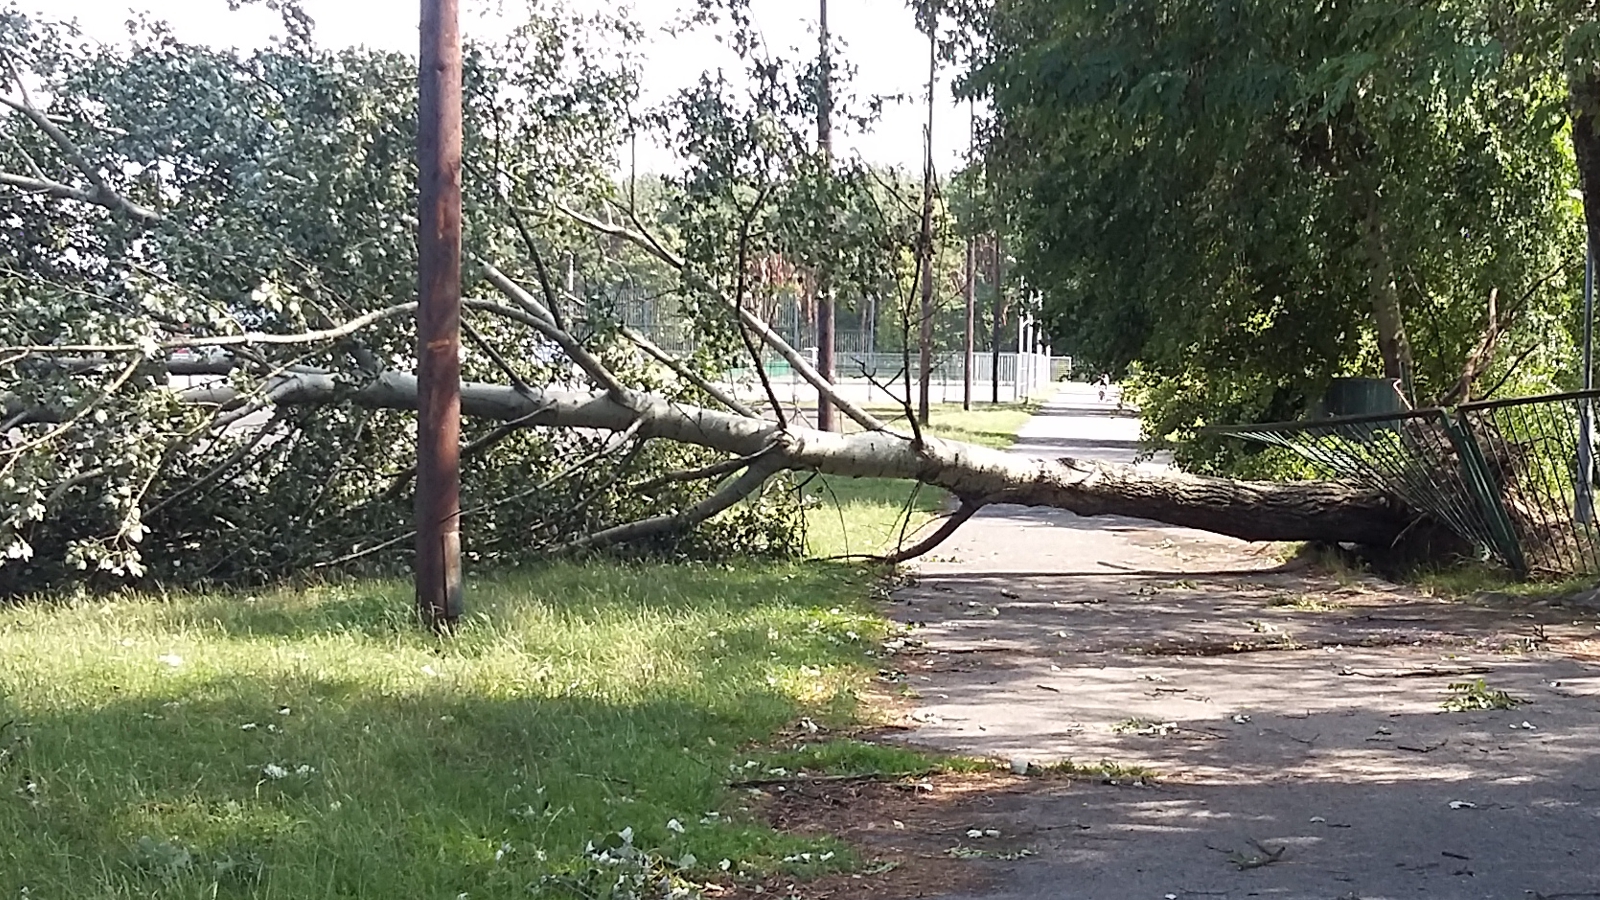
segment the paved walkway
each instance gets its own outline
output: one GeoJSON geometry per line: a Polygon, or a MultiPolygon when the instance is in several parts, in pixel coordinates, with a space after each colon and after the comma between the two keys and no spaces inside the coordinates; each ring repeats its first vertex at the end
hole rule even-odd
{"type": "MultiPolygon", "coordinates": [[[[1038,781],[1035,790],[999,792],[973,828],[996,828],[1034,854],[1016,862],[991,862],[996,890],[960,900],[1046,900],[1197,897],[1366,898],[1412,897],[1473,898],[1600,897],[1600,622],[1593,614],[1541,605],[1512,609],[1439,601],[1371,579],[1280,571],[1277,559],[1240,541],[1133,519],[1085,519],[1057,511],[996,508],[974,518],[892,598],[892,616],[912,627],[913,647],[891,663],[918,699],[909,740],[948,750],[1050,762],[1148,767],[1160,775],[1153,785],[1128,777],[1038,781]],[[1450,684],[1479,679],[1526,702],[1511,710],[1443,711],[1450,684]]],[[[1021,431],[1017,452],[1132,461],[1138,425],[1082,386],[1069,386],[1021,431]]]]}

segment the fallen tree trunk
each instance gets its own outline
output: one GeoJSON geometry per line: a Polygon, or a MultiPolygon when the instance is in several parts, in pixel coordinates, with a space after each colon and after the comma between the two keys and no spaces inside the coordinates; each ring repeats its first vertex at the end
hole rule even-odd
{"type": "MultiPolygon", "coordinates": [[[[185,202],[152,209],[117,191],[161,167],[140,140],[83,148],[75,141],[101,132],[84,121],[64,130],[20,88],[11,123],[32,136],[16,145],[54,154],[0,180],[52,199],[36,233],[54,236],[26,254],[39,268],[9,275],[19,307],[0,316],[0,564],[27,590],[89,570],[138,579],[152,545],[181,580],[217,569],[250,579],[304,565],[336,565],[406,543],[409,518],[380,521],[415,476],[401,417],[353,415],[335,407],[416,408],[415,346],[405,321],[417,307],[385,296],[409,281],[411,217],[393,212],[412,200],[377,163],[320,170],[322,134],[355,134],[373,148],[404,143],[404,102],[364,92],[388,113],[351,119],[293,93],[314,66],[286,59],[293,82],[264,108],[254,87],[222,104],[265,137],[258,156],[181,103],[155,117],[184,156],[237,159],[241,178],[216,180],[208,170],[188,172],[156,192],[185,202]],[[303,186],[326,176],[364,185],[325,229],[323,211],[305,210],[303,186]],[[104,266],[106,251],[157,227],[165,237],[132,258],[104,266]],[[307,129],[275,129],[288,100],[307,129]],[[225,376],[218,384],[184,389],[174,377],[225,376]],[[293,233],[294,240],[251,229],[274,222],[293,233]],[[215,248],[217,228],[237,239],[215,248]],[[88,205],[88,216],[56,218],[88,205]]],[[[496,453],[496,470],[479,469],[477,522],[496,548],[563,553],[685,532],[738,507],[782,471],[907,480],[944,489],[961,502],[958,514],[888,554],[898,560],[930,551],[984,505],[1013,504],[1148,519],[1254,540],[1312,540],[1386,546],[1408,531],[1408,513],[1389,496],[1344,483],[1250,483],[1069,459],[1030,458],[895,428],[841,394],[759,314],[752,260],[836,253],[785,223],[811,217],[815,188],[804,167],[736,164],[700,202],[715,210],[681,246],[650,234],[629,193],[625,209],[605,190],[577,192],[578,203],[516,180],[537,171],[545,128],[508,109],[504,141],[498,116],[492,155],[471,161],[481,210],[500,209],[513,221],[475,230],[464,329],[477,382],[463,385],[463,412],[495,424],[460,449],[464,458],[496,453]],[[553,282],[524,216],[526,202],[605,237],[601,255],[634,271],[634,251],[660,263],[682,312],[715,338],[681,360],[553,282]],[[768,379],[763,343],[860,431],[842,434],[797,426],[768,379]],[[769,410],[720,382],[719,374],[747,367],[761,381],[769,410]],[[645,388],[669,383],[696,389],[706,407],[684,406],[645,388]],[[528,426],[586,430],[572,440],[513,440],[528,426]],[[495,267],[520,242],[533,266],[495,267]],[[697,445],[715,453],[672,453],[650,441],[697,445]],[[750,358],[735,363],[727,351],[742,344],[750,358]],[[539,279],[534,292],[513,278],[539,279]]],[[[881,211],[852,241],[879,258],[871,283],[896,276],[894,219],[881,211]]],[[[143,121],[130,88],[107,121],[143,121]]],[[[392,71],[375,66],[367,83],[388,83],[392,71]]],[[[52,83],[69,94],[78,89],[64,74],[52,83]]],[[[763,141],[738,153],[771,154],[763,141]]]]}
{"type": "MultiPolygon", "coordinates": [[[[1251,482],[1167,472],[1151,472],[1124,465],[1090,461],[1032,458],[979,446],[925,436],[920,440],[886,430],[841,434],[780,425],[772,421],[677,404],[641,392],[629,392],[621,401],[608,394],[532,390],[469,382],[462,387],[463,414],[533,426],[595,429],[694,444],[739,456],[762,455],[775,470],[813,471],[835,476],[908,479],[943,488],[970,505],[1012,504],[1063,509],[1085,516],[1120,516],[1147,519],[1255,541],[1324,541],[1389,546],[1410,523],[1407,513],[1390,497],[1339,482],[1251,482]]],[[[387,373],[354,390],[343,389],[332,375],[290,374],[268,392],[281,404],[326,404],[345,400],[372,408],[414,409],[418,400],[414,375],[387,373]]],[[[187,392],[187,400],[224,404],[235,400],[232,388],[224,386],[187,392]]]]}

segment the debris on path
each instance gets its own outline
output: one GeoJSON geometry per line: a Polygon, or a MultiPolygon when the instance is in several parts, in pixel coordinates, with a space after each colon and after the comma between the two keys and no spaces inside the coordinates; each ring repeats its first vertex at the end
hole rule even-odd
{"type": "MultiPolygon", "coordinates": [[[[1030,762],[1028,771],[1089,766],[1158,774],[1156,779],[1086,779],[995,793],[993,826],[1033,854],[1000,864],[991,887],[951,887],[952,900],[1024,900],[1261,894],[1291,898],[1600,896],[1600,667],[1600,620],[1592,610],[1533,604],[1445,602],[1359,574],[1286,569],[1268,551],[1229,539],[1149,522],[1000,507],[983,510],[889,597],[888,612],[907,629],[893,664],[913,708],[906,740],[941,750],[1030,762]],[[1219,846],[1234,864],[1217,866],[1219,846]]],[[[1130,461],[1136,450],[1137,422],[1094,412],[1070,387],[1019,435],[1019,451],[1130,461]]]]}

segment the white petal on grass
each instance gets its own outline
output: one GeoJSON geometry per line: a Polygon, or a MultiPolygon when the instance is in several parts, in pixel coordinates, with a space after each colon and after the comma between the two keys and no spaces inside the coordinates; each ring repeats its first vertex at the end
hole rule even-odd
{"type": "Polygon", "coordinates": [[[678,819],[672,818],[666,824],[667,829],[671,832],[682,835],[685,831],[684,827],[678,819]]]}
{"type": "Polygon", "coordinates": [[[285,768],[277,764],[269,763],[262,767],[262,773],[267,779],[278,780],[286,777],[288,773],[285,768]]]}
{"type": "Polygon", "coordinates": [[[175,668],[182,666],[184,661],[181,656],[173,654],[165,654],[157,657],[157,661],[165,664],[170,667],[175,668]]]}

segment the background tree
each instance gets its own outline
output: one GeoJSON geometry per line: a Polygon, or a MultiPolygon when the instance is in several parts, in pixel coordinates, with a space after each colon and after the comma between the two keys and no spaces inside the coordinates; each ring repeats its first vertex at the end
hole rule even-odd
{"type": "MultiPolygon", "coordinates": [[[[1333,375],[1381,374],[1396,379],[1415,402],[1458,401],[1496,387],[1521,390],[1572,383],[1573,302],[1581,260],[1572,158],[1563,140],[1566,95],[1560,72],[1528,65],[1527,50],[1493,39],[1485,11],[1471,3],[1421,7],[1377,1],[1307,7],[1240,0],[1220,6],[1179,0],[1022,2],[995,5],[982,17],[988,42],[965,87],[994,103],[993,156],[998,187],[1017,226],[1020,277],[1046,295],[1045,317],[1059,344],[1090,364],[1130,374],[1152,438],[1189,437],[1200,424],[1291,419],[1313,409],[1333,375]]],[[[1183,461],[1206,469],[1238,462],[1223,445],[1200,441],[1183,445],[1183,461]]]]}

